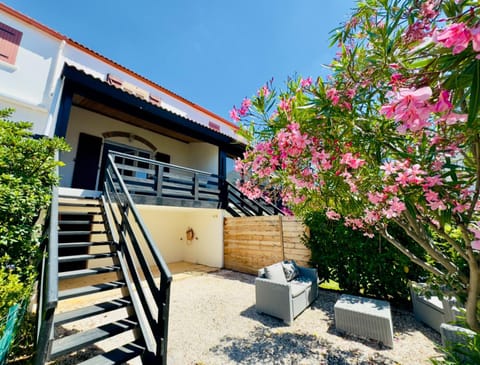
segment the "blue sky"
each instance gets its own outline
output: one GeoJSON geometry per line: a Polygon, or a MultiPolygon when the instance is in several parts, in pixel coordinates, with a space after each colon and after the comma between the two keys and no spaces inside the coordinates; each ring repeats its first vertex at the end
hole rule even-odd
{"type": "Polygon", "coordinates": [[[195,103],[200,105],[229,120],[229,111],[234,104],[239,105],[243,98],[252,96],[260,86],[273,77],[277,86],[283,86],[286,79],[296,74],[306,77],[326,76],[329,72],[322,65],[328,64],[336,52],[335,48],[329,48],[329,32],[347,20],[350,13],[355,4],[355,0],[245,0],[239,1],[217,0],[182,0],[166,1],[144,0],[131,1],[117,0],[84,0],[80,1],[38,0],[4,0],[5,4],[21,12],[195,103]]]}

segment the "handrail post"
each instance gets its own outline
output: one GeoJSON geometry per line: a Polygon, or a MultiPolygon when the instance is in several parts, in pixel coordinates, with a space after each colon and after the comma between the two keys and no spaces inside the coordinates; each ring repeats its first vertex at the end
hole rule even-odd
{"type": "Polygon", "coordinates": [[[219,197],[220,201],[219,208],[221,209],[225,209],[228,207],[229,193],[228,183],[227,183],[226,179],[220,177],[219,182],[219,187],[220,193],[219,197]]]}
{"type": "Polygon", "coordinates": [[[157,197],[161,197],[162,196],[162,192],[164,175],[164,167],[165,166],[157,164],[159,165],[156,165],[156,193],[157,197]]]}
{"type": "Polygon", "coordinates": [[[193,193],[194,201],[199,201],[199,174],[195,172],[194,175],[194,180],[193,193]]]}
{"type": "MultiPolygon", "coordinates": [[[[37,328],[35,364],[40,365],[45,364],[50,351],[51,342],[53,334],[53,322],[55,310],[58,302],[58,205],[58,189],[55,185],[52,189],[52,196],[49,215],[48,238],[42,260],[42,267],[40,271],[39,285],[40,289],[37,295],[42,296],[38,298],[39,306],[37,309],[37,328]]],[[[58,151],[54,158],[58,161],[58,151]]]]}

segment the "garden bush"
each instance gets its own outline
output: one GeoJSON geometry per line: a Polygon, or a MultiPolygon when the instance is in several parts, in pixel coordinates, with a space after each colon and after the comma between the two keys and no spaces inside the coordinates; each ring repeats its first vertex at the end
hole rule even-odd
{"type": "MultiPolygon", "coordinates": [[[[378,235],[373,238],[366,237],[361,231],[357,231],[345,226],[342,220],[336,221],[328,219],[323,212],[312,212],[306,216],[305,221],[310,231],[310,235],[304,237],[305,244],[311,249],[311,260],[313,265],[318,268],[320,278],[337,282],[342,290],[355,295],[360,294],[404,303],[408,298],[409,293],[408,282],[412,280],[417,280],[426,274],[422,269],[415,265],[404,255],[378,235]]],[[[416,247],[413,242],[409,244],[409,239],[405,234],[404,243],[414,251],[416,247]]]]}
{"type": "Polygon", "coordinates": [[[55,159],[55,150],[68,150],[66,142],[59,138],[34,138],[31,129],[32,124],[27,122],[14,122],[9,119],[14,110],[4,108],[0,113],[0,266],[0,319],[5,317],[11,305],[28,301],[37,273],[36,267],[40,256],[39,245],[41,241],[42,228],[39,219],[41,212],[50,206],[52,184],[57,184],[59,179],[56,173],[56,167],[60,164],[55,159]]]}

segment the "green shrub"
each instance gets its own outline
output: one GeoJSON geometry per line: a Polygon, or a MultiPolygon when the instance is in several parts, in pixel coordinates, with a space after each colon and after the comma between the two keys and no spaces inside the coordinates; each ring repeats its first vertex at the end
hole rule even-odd
{"type": "MultiPolygon", "coordinates": [[[[305,245],[311,249],[312,259],[312,264],[318,268],[319,277],[328,280],[334,280],[339,284],[340,288],[352,294],[358,294],[403,302],[409,298],[408,280],[416,280],[426,274],[398,250],[378,235],[372,239],[364,236],[362,232],[353,230],[345,226],[342,221],[334,221],[329,219],[321,212],[311,212],[305,219],[305,224],[309,227],[310,235],[304,238],[305,245]]],[[[409,238],[404,236],[404,241],[408,247],[415,249],[415,244],[408,245],[409,238]]],[[[398,229],[396,233],[400,234],[402,230],[398,229]]]]}
{"type": "Polygon", "coordinates": [[[39,219],[41,213],[50,205],[52,185],[58,184],[58,177],[56,173],[56,168],[59,164],[55,159],[55,150],[68,150],[67,143],[63,139],[55,138],[34,138],[30,129],[33,124],[25,122],[14,122],[9,119],[13,110],[5,109],[0,111],[0,263],[0,318],[4,318],[7,314],[10,306],[28,300],[37,274],[37,264],[41,254],[39,247],[42,229],[39,219]]]}
{"type": "Polygon", "coordinates": [[[34,139],[30,130],[32,123],[22,122],[13,122],[9,120],[12,110],[0,110],[0,223],[0,267],[7,268],[13,274],[18,274],[21,282],[30,282],[35,273],[37,260],[39,255],[38,248],[41,229],[37,223],[40,212],[50,204],[52,184],[58,184],[58,178],[55,169],[58,164],[54,157],[55,150],[67,150],[67,145],[62,139],[56,138],[50,139],[46,138],[34,139]]]}
{"type": "Polygon", "coordinates": [[[480,364],[480,334],[478,333],[473,336],[469,338],[466,334],[465,342],[453,343],[448,345],[444,347],[440,347],[440,351],[444,353],[444,357],[442,360],[435,359],[431,359],[431,362],[435,365],[452,365],[475,364],[480,364]]]}

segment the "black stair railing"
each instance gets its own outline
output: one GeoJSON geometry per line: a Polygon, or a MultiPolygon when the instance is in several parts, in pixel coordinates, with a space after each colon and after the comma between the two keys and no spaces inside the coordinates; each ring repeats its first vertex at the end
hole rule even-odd
{"type": "Polygon", "coordinates": [[[261,198],[255,200],[251,200],[234,185],[227,181],[225,181],[227,196],[227,204],[223,208],[225,209],[234,216],[238,216],[242,215],[249,216],[274,215],[284,215],[281,209],[261,198]]]}
{"type": "Polygon", "coordinates": [[[147,351],[143,358],[144,363],[166,364],[167,358],[167,346],[170,291],[172,276],[161,254],[143,221],[138,211],[112,155],[109,155],[104,179],[104,204],[107,223],[113,240],[119,243],[118,258],[128,287],[139,322],[142,335],[146,341],[147,351]],[[158,273],[161,277],[158,284],[158,273]]]}
{"type": "Polygon", "coordinates": [[[39,273],[37,292],[37,319],[36,346],[35,365],[41,365],[45,364],[47,359],[53,338],[53,322],[55,310],[58,302],[58,188],[53,186],[51,204],[46,216],[44,238],[41,245],[42,255],[38,271],[39,273]]]}

